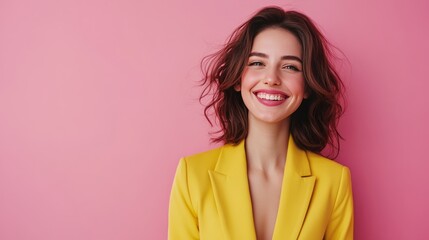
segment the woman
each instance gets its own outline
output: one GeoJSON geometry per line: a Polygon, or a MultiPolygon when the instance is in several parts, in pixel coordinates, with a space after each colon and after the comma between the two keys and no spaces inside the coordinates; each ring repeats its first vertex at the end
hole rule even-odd
{"type": "Polygon", "coordinates": [[[205,87],[201,97],[212,96],[210,103],[206,107],[205,112],[207,119],[210,109],[214,110],[221,127],[220,135],[213,140],[226,143],[222,147],[180,159],[171,193],[169,217],[169,239],[230,239],[234,240],[299,239],[353,239],[353,204],[349,169],[320,155],[322,150],[328,145],[337,150],[340,136],[337,130],[337,121],[343,110],[339,102],[342,95],[342,83],[328,58],[328,43],[309,18],[301,13],[270,7],[261,10],[249,20],[236,29],[223,49],[205,59],[205,77],[202,82],[205,87]]]}

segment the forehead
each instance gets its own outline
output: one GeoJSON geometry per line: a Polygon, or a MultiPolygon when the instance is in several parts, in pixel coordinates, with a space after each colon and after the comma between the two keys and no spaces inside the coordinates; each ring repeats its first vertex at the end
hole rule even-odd
{"type": "Polygon", "coordinates": [[[301,44],[296,36],[289,31],[282,28],[267,28],[257,34],[254,40],[252,48],[252,52],[261,52],[274,57],[278,55],[292,55],[296,56],[301,57],[302,48],[301,44]]]}

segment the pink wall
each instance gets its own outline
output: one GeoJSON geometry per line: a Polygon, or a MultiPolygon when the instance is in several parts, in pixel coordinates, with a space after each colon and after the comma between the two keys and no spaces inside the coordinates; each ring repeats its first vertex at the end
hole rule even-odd
{"type": "Polygon", "coordinates": [[[199,89],[194,86],[199,77],[199,62],[202,57],[216,49],[234,28],[267,3],[302,10],[318,22],[330,40],[344,52],[352,65],[342,70],[348,90],[348,110],[340,125],[345,139],[339,161],[351,167],[353,177],[356,213],[356,239],[429,239],[427,220],[429,213],[429,161],[424,153],[429,142],[428,72],[429,36],[429,1],[337,1],[295,0],[286,4],[282,1],[236,1],[220,0],[209,3],[205,1],[129,1],[74,0],[66,1],[44,0],[36,1],[2,0],[0,4],[0,240],[145,239],[166,239],[168,200],[172,178],[179,157],[210,148],[207,132],[209,128],[202,115],[202,109],[196,100],[199,89]]]}

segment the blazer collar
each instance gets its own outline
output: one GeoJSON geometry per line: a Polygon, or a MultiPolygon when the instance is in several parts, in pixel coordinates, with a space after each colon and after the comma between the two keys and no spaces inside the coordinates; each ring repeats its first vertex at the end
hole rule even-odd
{"type": "MultiPolygon", "coordinates": [[[[245,151],[245,140],[236,145],[225,145],[220,153],[218,161],[214,171],[209,171],[209,174],[219,215],[221,219],[222,230],[226,239],[247,239],[252,240],[256,239],[247,172],[247,165],[245,151]]],[[[273,239],[296,239],[300,231],[309,205],[313,190],[315,181],[315,177],[311,176],[311,171],[306,152],[298,148],[294,142],[292,136],[289,136],[288,148],[277,217],[273,235],[273,239]]]]}

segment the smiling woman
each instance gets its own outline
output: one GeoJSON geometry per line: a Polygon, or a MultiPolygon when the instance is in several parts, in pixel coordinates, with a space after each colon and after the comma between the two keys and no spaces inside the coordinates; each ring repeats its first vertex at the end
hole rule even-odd
{"type": "Polygon", "coordinates": [[[171,193],[169,217],[169,239],[312,239],[353,239],[353,203],[349,169],[321,155],[321,151],[328,145],[339,152],[339,135],[336,124],[342,112],[340,102],[342,95],[342,83],[329,60],[328,43],[309,18],[301,13],[270,7],[261,10],[233,33],[225,47],[203,61],[205,67],[204,90],[200,98],[213,96],[205,109],[206,119],[213,108],[222,128],[213,141],[225,143],[222,147],[180,159],[171,193]]]}

